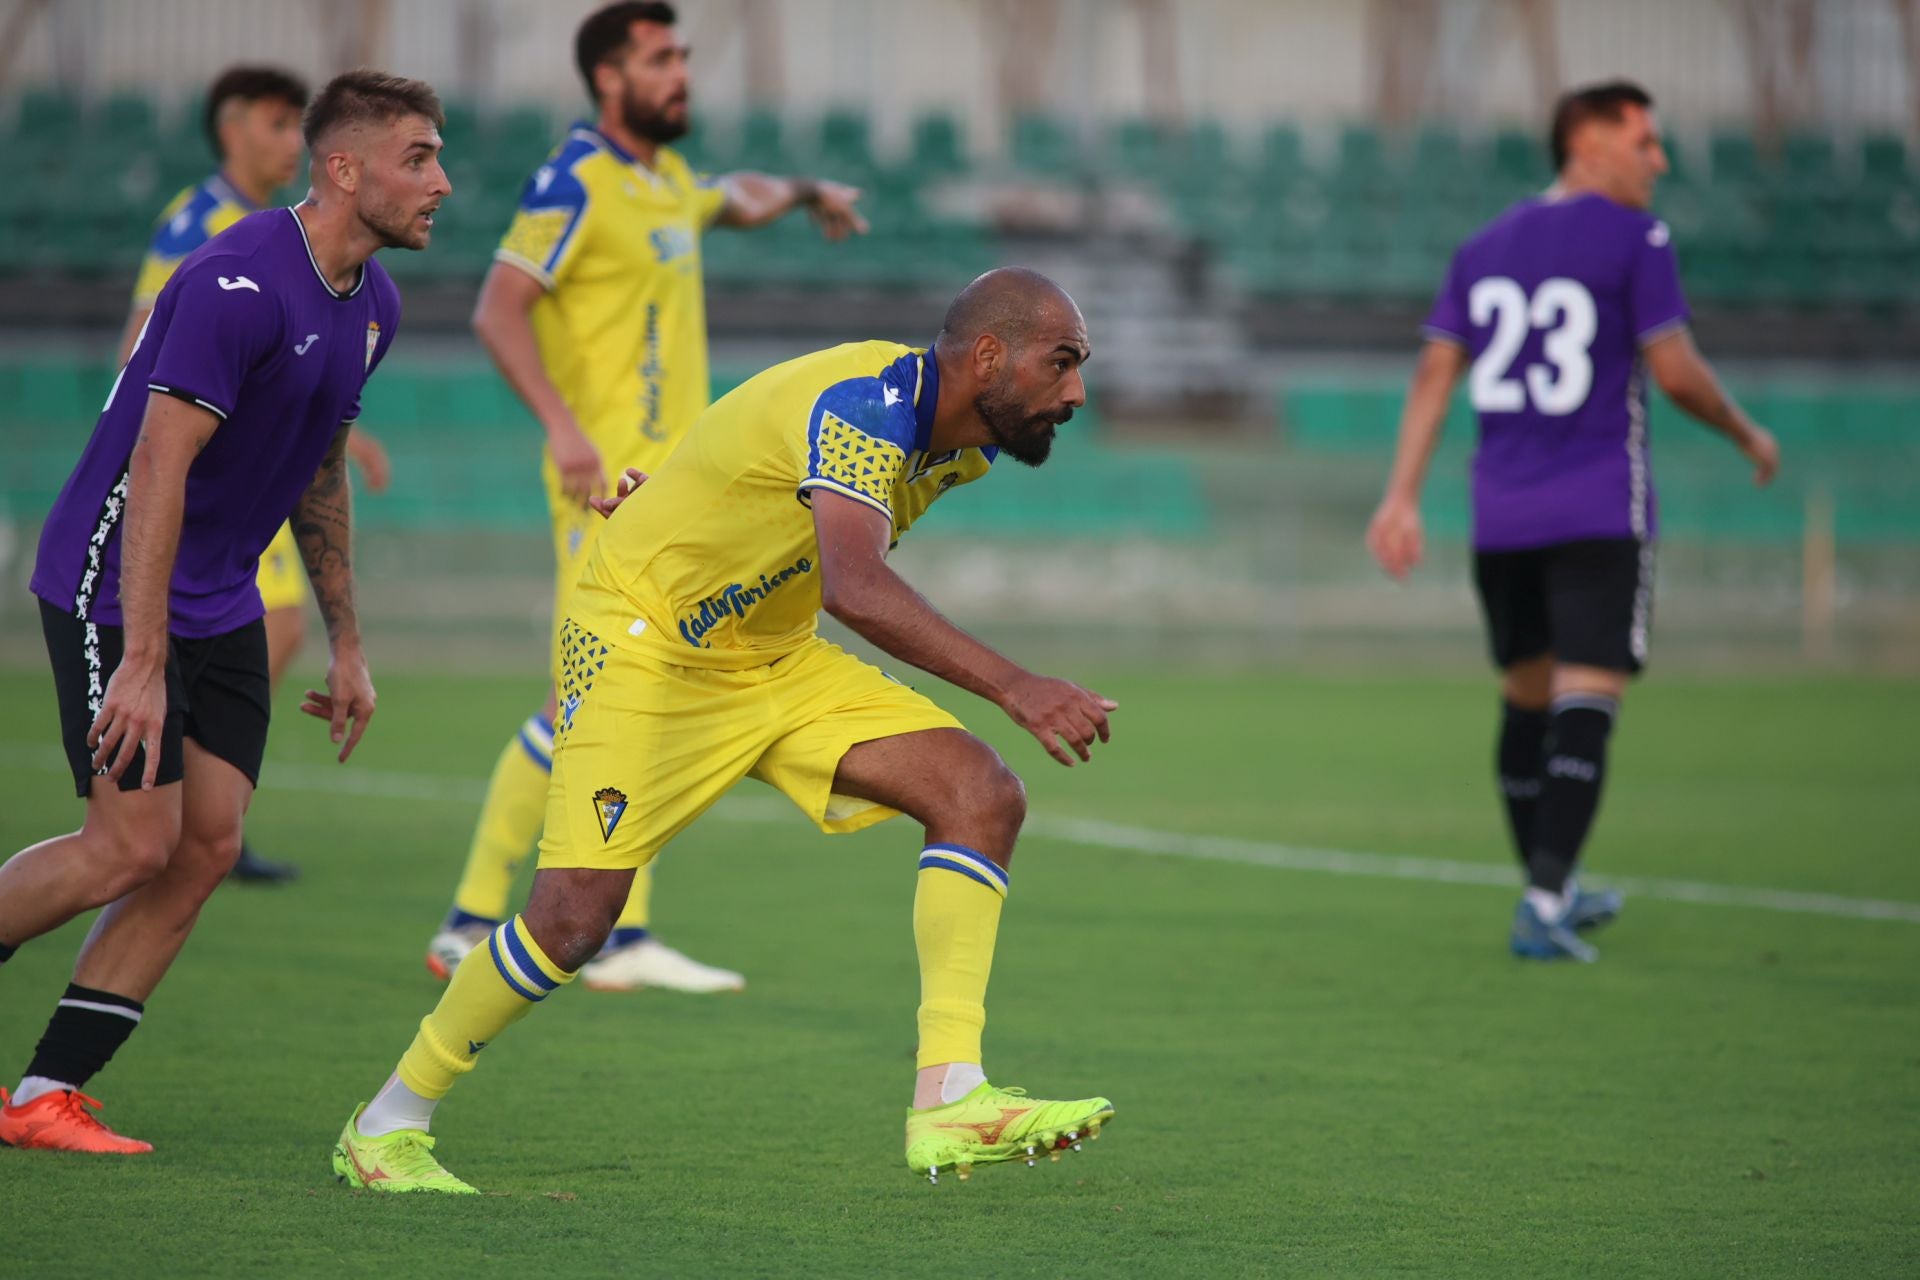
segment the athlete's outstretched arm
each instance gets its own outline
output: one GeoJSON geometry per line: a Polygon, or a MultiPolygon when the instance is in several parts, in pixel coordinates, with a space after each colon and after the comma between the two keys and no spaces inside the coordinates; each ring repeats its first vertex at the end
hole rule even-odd
{"type": "Polygon", "coordinates": [[[375,708],[375,695],[361,644],[351,564],[351,486],[345,457],[351,424],[341,424],[310,486],[301,496],[292,515],[292,527],[327,630],[331,652],[326,693],[308,689],[302,711],[331,722],[332,741],[344,744],[338,758],[344,762],[357,744],[375,708]]]}
{"type": "Polygon", "coordinates": [[[1687,330],[1682,328],[1669,332],[1645,348],[1644,357],[1657,385],[1670,399],[1692,417],[1729,438],[1754,467],[1755,484],[1768,485],[1779,468],[1779,448],[1772,434],[1752,420],[1724,390],[1687,330]]]}
{"type": "Polygon", "coordinates": [[[1456,343],[1431,338],[1422,349],[1403,408],[1397,447],[1385,493],[1370,522],[1366,536],[1367,545],[1384,570],[1395,578],[1404,579],[1423,556],[1423,533],[1418,505],[1426,474],[1443,429],[1453,391],[1468,364],[1467,352],[1456,343]]]}
{"type": "Polygon", "coordinates": [[[867,232],[870,226],[855,206],[862,193],[858,188],[824,180],[778,177],[738,170],[721,179],[727,197],[715,225],[737,229],[752,229],[771,223],[797,207],[806,207],[828,240],[836,241],[867,232]]]}
{"type": "Polygon", "coordinates": [[[170,584],[184,513],[187,473],[219,426],[215,413],[171,395],[151,392],[139,437],[130,456],[122,533],[120,588],[124,639],[123,656],[106,687],[88,738],[94,747],[93,768],[106,767],[117,782],[137,749],[147,744],[142,789],[152,788],[159,764],[159,732],[167,712],[165,669],[168,653],[168,611],[170,584]]]}
{"type": "Polygon", "coordinates": [[[545,291],[545,286],[531,274],[509,264],[496,261],[485,277],[472,320],[473,330],[508,383],[543,428],[565,493],[584,505],[591,497],[605,493],[608,488],[599,451],[588,439],[544,367],[529,313],[545,291]]]}
{"type": "Polygon", "coordinates": [[[1061,740],[1084,762],[1094,739],[1110,740],[1108,716],[1119,704],[1068,681],[1038,675],[1026,670],[949,621],[885,562],[893,528],[887,516],[861,502],[818,488],[812,492],[824,610],[885,652],[997,704],[1063,765],[1074,764],[1061,740]]]}

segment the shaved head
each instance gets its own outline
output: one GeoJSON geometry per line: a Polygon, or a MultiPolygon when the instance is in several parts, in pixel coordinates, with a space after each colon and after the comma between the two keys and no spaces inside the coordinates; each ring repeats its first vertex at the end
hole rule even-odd
{"type": "Polygon", "coordinates": [[[964,288],[949,307],[935,345],[944,374],[949,367],[966,372],[971,403],[993,444],[1016,460],[1035,467],[1047,459],[1057,427],[1067,422],[1086,397],[1079,367],[1091,356],[1085,321],[1073,299],[1050,278],[1028,268],[1010,267],[989,271],[964,288]]]}
{"type": "Polygon", "coordinates": [[[1043,274],[1021,266],[994,269],[976,278],[955,297],[945,315],[937,343],[950,349],[962,349],[986,333],[1017,349],[1055,329],[1086,328],[1076,304],[1061,286],[1043,274]]]}

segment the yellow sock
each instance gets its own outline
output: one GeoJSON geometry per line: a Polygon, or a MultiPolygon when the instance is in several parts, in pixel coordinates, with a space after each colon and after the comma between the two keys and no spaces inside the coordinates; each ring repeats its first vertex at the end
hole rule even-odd
{"type": "Polygon", "coordinates": [[[455,971],[438,1005],[421,1023],[415,1039],[399,1063],[396,1073],[408,1089],[428,1099],[442,1098],[458,1077],[473,1068],[477,1053],[548,994],[571,981],[575,975],[560,969],[539,948],[519,915],[493,930],[486,944],[473,949],[455,971]]]}
{"type": "Polygon", "coordinates": [[[913,914],[914,933],[921,971],[922,994],[918,1014],[919,1045],[916,1065],[921,1068],[952,1062],[980,1063],[985,1014],[984,1006],[1000,914],[1008,886],[1008,872],[982,855],[958,845],[930,845],[923,850],[919,864],[913,914]]]}
{"type": "Polygon", "coordinates": [[[551,771],[552,727],[542,714],[530,717],[506,747],[495,765],[454,902],[455,911],[488,920],[501,920],[507,915],[510,891],[522,864],[538,841],[544,825],[551,771]]]}
{"type": "Polygon", "coordinates": [[[647,929],[650,925],[651,863],[640,868],[634,876],[626,904],[615,925],[616,938],[621,930],[647,929]]]}

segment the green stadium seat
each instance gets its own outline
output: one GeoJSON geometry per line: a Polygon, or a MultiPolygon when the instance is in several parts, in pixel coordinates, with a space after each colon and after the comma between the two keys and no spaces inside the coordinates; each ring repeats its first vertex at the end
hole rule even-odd
{"type": "Polygon", "coordinates": [[[1709,161],[1713,182],[1723,184],[1758,184],[1763,180],[1764,173],[1758,147],[1751,134],[1744,132],[1723,132],[1715,132],[1709,142],[1709,161]]]}
{"type": "Polygon", "coordinates": [[[1072,134],[1065,122],[1056,117],[1034,113],[1024,113],[1013,120],[1010,142],[1010,155],[1016,167],[1031,174],[1062,178],[1074,177],[1079,172],[1080,164],[1072,134]]]}
{"type": "Polygon", "coordinates": [[[1169,146],[1165,126],[1143,117],[1121,120],[1110,129],[1107,140],[1107,161],[1121,171],[1133,177],[1151,177],[1162,173],[1167,167],[1169,146]]]}
{"type": "Polygon", "coordinates": [[[960,126],[952,116],[945,114],[928,114],[920,117],[913,123],[910,162],[915,171],[927,177],[964,172],[968,166],[968,159],[960,126]]]}
{"type": "Polygon", "coordinates": [[[78,97],[64,90],[52,88],[28,89],[21,97],[14,133],[17,140],[33,143],[50,137],[71,141],[82,126],[84,114],[78,97]]]}
{"type": "Polygon", "coordinates": [[[1258,168],[1262,174],[1279,182],[1289,182],[1308,170],[1302,139],[1298,129],[1288,124],[1275,124],[1266,130],[1261,139],[1258,168]]]}
{"type": "Polygon", "coordinates": [[[1543,143],[1532,134],[1514,130],[1502,130],[1494,136],[1489,173],[1494,179],[1537,189],[1552,178],[1550,158],[1543,143]]]}
{"type": "Polygon", "coordinates": [[[117,144],[131,144],[142,148],[151,147],[158,133],[156,117],[150,100],[144,95],[116,94],[105,103],[92,131],[96,139],[117,144]]]}
{"type": "Polygon", "coordinates": [[[817,151],[819,171],[828,176],[844,175],[841,180],[860,183],[876,168],[868,115],[863,112],[847,109],[834,109],[821,118],[817,151]]]}
{"type": "Polygon", "coordinates": [[[1860,144],[1860,170],[1863,183],[1875,186],[1904,186],[1911,181],[1907,147],[1904,139],[1899,135],[1882,133],[1865,135],[1860,144]]]}
{"type": "Polygon", "coordinates": [[[1789,183],[1828,185],[1835,183],[1838,177],[1835,146],[1831,135],[1815,133],[1797,133],[1788,136],[1783,142],[1780,155],[1782,176],[1789,183]]]}
{"type": "Polygon", "coordinates": [[[729,167],[770,172],[790,172],[796,167],[791,160],[781,117],[771,109],[762,107],[750,110],[740,122],[736,153],[729,167]]]}

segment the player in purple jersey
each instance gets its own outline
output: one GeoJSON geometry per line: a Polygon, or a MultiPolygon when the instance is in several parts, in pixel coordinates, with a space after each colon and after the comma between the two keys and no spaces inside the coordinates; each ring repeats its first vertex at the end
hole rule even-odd
{"type": "Polygon", "coordinates": [[[1388,574],[1403,579],[1422,557],[1419,493],[1455,387],[1464,374],[1481,429],[1473,466],[1475,577],[1505,698],[1496,766],[1514,841],[1529,879],[1510,937],[1514,954],[1532,958],[1597,958],[1580,934],[1618,915],[1620,895],[1580,891],[1572,875],[1600,800],[1608,740],[1627,682],[1647,660],[1656,523],[1647,436],[1647,378],[1686,412],[1729,438],[1753,466],[1756,484],[1770,483],[1778,465],[1777,443],[1727,396],[1692,341],[1668,229],[1649,212],[1656,180],[1669,168],[1650,96],[1636,85],[1618,81],[1569,93],[1557,105],[1550,138],[1559,180],[1545,194],[1518,202],[1459,248],[1425,327],[1426,340],[1403,411],[1399,442],[1386,493],[1367,531],[1368,546],[1388,574]]]}
{"type": "Polygon", "coordinates": [[[90,909],[104,907],[17,1092],[0,1094],[0,1143],[119,1154],[151,1150],[100,1125],[79,1090],[127,1039],[210,894],[239,855],[242,818],[257,780],[268,723],[268,655],[255,576],[259,556],[289,514],[333,649],[326,692],[309,691],[302,710],[327,721],[345,762],[376,705],[358,631],[349,554],[351,502],[343,449],[365,383],[394,340],[399,294],[373,256],[381,247],[425,248],[437,205],[451,191],[439,163],[441,106],[428,85],[363,70],[338,77],[311,104],[304,125],[312,189],[299,207],[255,212],[189,255],[165,285],[77,465],[44,524],[31,588],[40,599],[66,749],[86,814],[82,830],[26,848],[0,868],[0,957],[90,909]]]}

